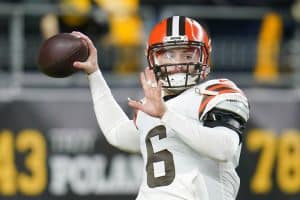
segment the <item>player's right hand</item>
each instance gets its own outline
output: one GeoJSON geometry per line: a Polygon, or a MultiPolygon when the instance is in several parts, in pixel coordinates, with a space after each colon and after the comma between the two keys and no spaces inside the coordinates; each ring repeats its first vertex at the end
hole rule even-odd
{"type": "Polygon", "coordinates": [[[98,63],[97,50],[93,43],[89,37],[82,33],[77,31],[73,31],[71,34],[79,38],[82,38],[87,43],[89,51],[89,56],[87,60],[83,62],[76,61],[73,65],[75,68],[82,69],[85,73],[90,74],[96,71],[99,67],[98,63]]]}

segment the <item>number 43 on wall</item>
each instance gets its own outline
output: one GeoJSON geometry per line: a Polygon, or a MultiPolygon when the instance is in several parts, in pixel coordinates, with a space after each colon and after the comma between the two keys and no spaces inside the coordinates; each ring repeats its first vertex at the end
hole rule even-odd
{"type": "Polygon", "coordinates": [[[32,196],[37,195],[41,193],[45,190],[47,183],[46,147],[46,143],[44,137],[40,132],[36,130],[31,130],[29,129],[20,131],[19,134],[14,134],[8,130],[4,130],[0,131],[0,196],[11,196],[15,195],[19,192],[22,194],[32,196]],[[26,153],[25,162],[25,166],[29,173],[22,172],[18,172],[15,162],[15,152],[20,153],[26,153]]]}
{"type": "Polygon", "coordinates": [[[260,155],[255,172],[253,176],[250,181],[250,188],[252,192],[259,194],[265,194],[269,193],[272,189],[274,180],[272,180],[273,169],[276,169],[275,174],[278,186],[281,191],[287,194],[295,194],[300,192],[300,132],[292,129],[286,130],[281,134],[279,135],[269,130],[254,129],[249,132],[248,133],[246,140],[247,149],[252,152],[260,151],[260,155]],[[273,166],[277,160],[276,167],[273,166]]]}

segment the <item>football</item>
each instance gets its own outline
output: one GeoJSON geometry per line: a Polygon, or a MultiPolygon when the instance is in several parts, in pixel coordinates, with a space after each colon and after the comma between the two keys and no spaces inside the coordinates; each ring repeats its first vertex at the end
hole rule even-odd
{"type": "Polygon", "coordinates": [[[84,40],[77,37],[71,34],[67,33],[60,33],[53,36],[43,42],[40,48],[38,58],[38,65],[40,71],[48,76],[56,78],[60,78],[67,77],[78,71],[78,69],[74,68],[73,65],[74,61],[79,61],[84,62],[88,57],[89,53],[87,44],[84,40]]]}

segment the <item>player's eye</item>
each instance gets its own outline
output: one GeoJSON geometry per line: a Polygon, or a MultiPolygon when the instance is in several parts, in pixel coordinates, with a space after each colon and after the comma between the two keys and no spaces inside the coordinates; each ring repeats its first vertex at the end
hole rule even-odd
{"type": "Polygon", "coordinates": [[[175,58],[175,54],[172,52],[166,51],[163,55],[164,58],[169,59],[174,59],[175,58]]]}
{"type": "Polygon", "coordinates": [[[184,58],[187,60],[191,60],[193,58],[193,54],[187,54],[183,56],[185,57],[184,58]]]}

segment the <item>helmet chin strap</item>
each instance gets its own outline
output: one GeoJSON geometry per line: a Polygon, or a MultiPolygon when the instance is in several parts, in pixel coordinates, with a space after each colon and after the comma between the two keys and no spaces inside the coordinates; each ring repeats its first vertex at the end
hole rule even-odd
{"type": "Polygon", "coordinates": [[[171,95],[176,95],[180,93],[181,92],[182,92],[182,90],[180,91],[175,91],[171,90],[168,88],[163,88],[162,93],[162,95],[163,97],[171,95]]]}

